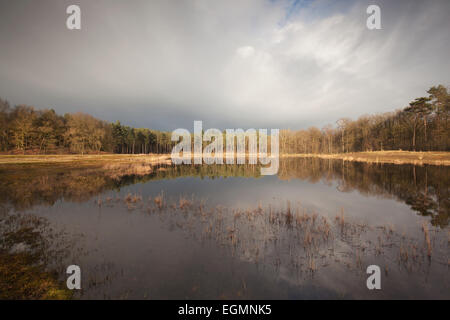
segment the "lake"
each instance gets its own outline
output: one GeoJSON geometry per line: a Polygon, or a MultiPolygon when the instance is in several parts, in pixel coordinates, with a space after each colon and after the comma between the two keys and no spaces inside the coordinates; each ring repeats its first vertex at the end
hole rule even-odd
{"type": "MultiPolygon", "coordinates": [[[[450,231],[449,224],[450,202],[450,168],[445,166],[376,164],[312,158],[281,158],[278,176],[260,176],[260,167],[251,165],[193,166],[149,165],[144,163],[99,165],[80,168],[70,164],[36,165],[4,165],[0,167],[0,231],[5,235],[11,229],[21,225],[21,219],[32,217],[42,222],[39,233],[45,243],[46,267],[57,272],[62,281],[66,280],[65,267],[73,264],[81,266],[82,288],[74,297],[84,299],[391,299],[450,299],[450,231]],[[368,290],[366,267],[377,264],[381,270],[381,290],[368,290]]],[[[23,243],[9,243],[11,251],[34,250],[23,243]]]]}

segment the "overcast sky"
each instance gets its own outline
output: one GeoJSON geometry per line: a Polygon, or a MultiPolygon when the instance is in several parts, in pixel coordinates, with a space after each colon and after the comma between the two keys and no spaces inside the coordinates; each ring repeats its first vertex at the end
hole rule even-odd
{"type": "Polygon", "coordinates": [[[286,128],[297,129],[334,123],[339,118],[390,111],[403,107],[416,97],[424,95],[430,86],[438,84],[450,85],[450,0],[415,1],[409,0],[336,1],[238,0],[234,1],[190,0],[133,1],[105,0],[86,1],[44,0],[34,1],[0,0],[0,97],[8,99],[13,104],[28,104],[40,108],[53,108],[59,113],[82,111],[109,121],[119,120],[127,125],[172,130],[181,126],[192,131],[193,120],[204,120],[204,128],[286,128]],[[67,30],[66,25],[66,7],[77,3],[81,8],[81,30],[67,30]],[[368,30],[366,26],[368,4],[378,4],[381,8],[382,30],[368,30]]]}

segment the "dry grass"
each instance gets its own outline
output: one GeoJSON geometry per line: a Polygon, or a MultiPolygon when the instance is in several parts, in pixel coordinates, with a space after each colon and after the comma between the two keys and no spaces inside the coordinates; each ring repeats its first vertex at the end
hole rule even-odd
{"type": "Polygon", "coordinates": [[[180,195],[179,204],[179,208],[182,209],[187,209],[191,207],[193,202],[194,201],[192,201],[181,196],[180,195]]]}
{"type": "MultiPolygon", "coordinates": [[[[171,156],[168,154],[105,154],[97,155],[0,155],[0,164],[36,164],[59,163],[91,164],[102,163],[130,163],[137,162],[151,164],[171,164],[171,156]]],[[[282,154],[281,157],[314,157],[326,159],[338,159],[348,161],[352,161],[376,163],[415,164],[420,165],[424,164],[441,165],[450,166],[450,152],[416,152],[396,150],[384,151],[362,152],[333,154],[282,154]]]]}
{"type": "Polygon", "coordinates": [[[124,200],[125,200],[126,203],[136,203],[142,201],[142,196],[138,195],[139,194],[134,194],[128,193],[124,200]]]}
{"type": "Polygon", "coordinates": [[[120,163],[131,163],[135,162],[151,164],[171,164],[171,159],[170,155],[162,154],[135,154],[137,155],[129,154],[102,154],[98,155],[0,155],[0,164],[37,164],[60,163],[70,163],[82,165],[87,164],[85,165],[101,163],[103,164],[120,163]]]}
{"type": "Polygon", "coordinates": [[[349,153],[331,154],[282,154],[281,157],[315,157],[325,159],[338,159],[346,161],[351,161],[375,163],[411,164],[421,165],[425,164],[450,166],[450,152],[436,152],[432,151],[428,152],[414,152],[408,151],[394,150],[392,151],[384,151],[362,152],[349,153]]]}
{"type": "Polygon", "coordinates": [[[162,209],[164,206],[164,193],[162,192],[154,198],[154,201],[155,205],[159,208],[157,209],[162,209]]]}
{"type": "MultiPolygon", "coordinates": [[[[103,154],[97,155],[0,155],[0,165],[9,164],[44,164],[67,163],[79,165],[108,164],[115,164],[134,163],[138,162],[152,165],[161,164],[171,164],[171,156],[167,154],[103,154]]],[[[422,165],[425,164],[450,166],[450,152],[414,152],[408,151],[394,150],[392,151],[384,151],[362,152],[334,154],[283,154],[279,157],[313,157],[325,159],[338,159],[346,161],[351,161],[377,163],[410,164],[422,165]]]]}
{"type": "MultiPolygon", "coordinates": [[[[399,270],[422,274],[429,271],[430,266],[447,266],[449,262],[447,255],[447,244],[450,239],[450,233],[436,234],[427,220],[417,227],[416,236],[403,234],[391,224],[377,225],[369,225],[346,213],[344,208],[339,209],[335,215],[316,212],[287,201],[284,205],[268,204],[264,206],[260,203],[247,209],[217,205],[212,207],[194,197],[179,196],[175,198],[167,195],[162,191],[154,196],[143,196],[130,193],[122,196],[118,204],[125,204],[131,211],[138,210],[149,216],[156,216],[171,228],[176,227],[199,241],[215,241],[219,247],[228,250],[233,257],[270,268],[288,270],[300,278],[313,276],[331,265],[359,272],[374,259],[385,262],[384,268],[386,274],[394,275],[399,270]],[[430,260],[432,251],[434,260],[430,260]]],[[[109,204],[109,200],[99,200],[109,204]]]]}

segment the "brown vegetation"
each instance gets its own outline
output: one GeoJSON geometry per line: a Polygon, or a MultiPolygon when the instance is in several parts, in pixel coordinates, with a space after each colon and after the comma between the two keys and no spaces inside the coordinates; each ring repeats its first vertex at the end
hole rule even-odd
{"type": "Polygon", "coordinates": [[[107,154],[97,155],[94,154],[90,155],[0,155],[0,164],[35,164],[58,163],[69,163],[81,166],[85,165],[100,164],[108,165],[128,163],[143,163],[151,165],[164,164],[171,164],[170,155],[162,154],[138,154],[134,155],[130,154],[107,154]]]}
{"type": "Polygon", "coordinates": [[[9,215],[2,212],[0,228],[0,300],[7,299],[19,300],[26,299],[71,299],[73,294],[65,285],[56,272],[62,268],[59,264],[60,259],[71,254],[74,244],[73,240],[67,239],[64,232],[56,232],[51,228],[46,220],[32,215],[23,215],[19,214],[9,215]],[[51,243],[48,239],[52,239],[51,243]]]}
{"type": "Polygon", "coordinates": [[[448,247],[445,235],[425,221],[421,225],[426,241],[420,241],[420,231],[414,236],[408,236],[395,230],[392,225],[370,225],[351,217],[346,216],[344,208],[340,208],[333,219],[329,214],[323,214],[286,202],[286,206],[270,204],[266,207],[260,204],[251,208],[236,208],[219,205],[212,207],[197,199],[180,196],[178,200],[165,197],[162,191],[152,199],[150,196],[147,201],[140,195],[126,195],[124,199],[125,204],[130,198],[137,199],[132,207],[127,205],[129,210],[148,215],[157,215],[171,226],[175,226],[201,241],[215,240],[219,246],[228,248],[232,255],[244,260],[278,270],[282,268],[297,275],[310,277],[331,265],[339,265],[365,275],[365,266],[376,257],[385,264],[385,272],[404,269],[411,273],[423,274],[430,267],[432,251],[435,253],[436,266],[441,266],[441,262],[445,259],[448,247]],[[433,233],[434,241],[430,240],[433,233]]]}
{"type": "Polygon", "coordinates": [[[315,157],[325,159],[338,159],[346,161],[352,161],[374,163],[410,164],[421,165],[425,164],[450,166],[450,152],[416,152],[396,150],[390,151],[357,152],[348,153],[328,154],[283,154],[282,157],[315,157]]]}

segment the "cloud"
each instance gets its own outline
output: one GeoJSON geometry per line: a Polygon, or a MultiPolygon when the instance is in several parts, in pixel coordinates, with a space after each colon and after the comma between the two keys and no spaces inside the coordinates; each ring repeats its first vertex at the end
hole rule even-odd
{"type": "Polygon", "coordinates": [[[20,0],[0,5],[0,69],[0,96],[10,99],[15,103],[27,103],[42,107],[52,107],[61,112],[85,111],[111,121],[118,119],[131,125],[173,130],[177,127],[191,127],[194,120],[203,120],[206,127],[230,128],[241,127],[298,128],[329,123],[341,117],[356,117],[363,114],[389,111],[403,106],[417,96],[423,95],[429,86],[440,83],[448,84],[450,75],[447,54],[450,50],[449,19],[450,5],[449,1],[380,1],[383,29],[371,31],[366,28],[366,9],[369,3],[349,1],[302,1],[300,5],[290,1],[126,1],[79,1],[82,12],[82,31],[70,31],[65,28],[65,7],[70,4],[59,1],[44,1],[31,4],[20,0]]]}

